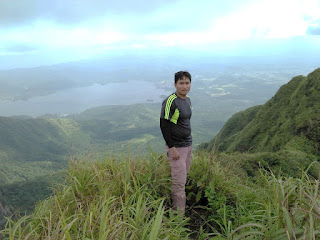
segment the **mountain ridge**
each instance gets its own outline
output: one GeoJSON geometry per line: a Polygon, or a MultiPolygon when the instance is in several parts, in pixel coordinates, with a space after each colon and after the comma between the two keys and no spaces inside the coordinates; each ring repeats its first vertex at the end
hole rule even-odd
{"type": "Polygon", "coordinates": [[[306,76],[297,76],[287,83],[280,87],[276,94],[264,104],[255,106],[234,114],[226,123],[214,139],[207,143],[200,145],[199,149],[204,149],[220,154],[230,154],[242,160],[241,165],[246,170],[248,175],[253,176],[257,176],[256,168],[261,167],[289,176],[297,176],[298,172],[302,169],[306,171],[315,178],[319,178],[320,168],[320,157],[319,159],[320,148],[320,67],[306,76]]]}
{"type": "MultiPolygon", "coordinates": [[[[263,105],[253,107],[233,115],[214,139],[209,144],[208,149],[229,152],[248,152],[271,151],[278,151],[291,141],[293,137],[305,137],[309,143],[316,144],[318,148],[317,142],[320,138],[319,128],[320,117],[319,113],[320,103],[320,90],[319,86],[320,78],[320,67],[306,77],[300,76],[295,77],[289,82],[281,87],[273,97],[263,105]]],[[[318,153],[318,149],[314,149],[313,153],[318,153]]]]}

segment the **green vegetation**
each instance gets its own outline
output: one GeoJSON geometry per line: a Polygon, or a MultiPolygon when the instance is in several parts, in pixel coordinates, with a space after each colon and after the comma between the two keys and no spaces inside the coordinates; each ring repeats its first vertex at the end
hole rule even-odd
{"type": "Polygon", "coordinates": [[[0,117],[0,145],[1,153],[6,156],[8,160],[29,161],[42,161],[43,159],[55,161],[61,161],[61,155],[67,154],[66,140],[66,136],[57,125],[46,119],[24,119],[26,120],[3,117],[0,117]]]}
{"type": "MultiPolygon", "coordinates": [[[[143,154],[147,152],[149,147],[158,152],[163,151],[164,143],[159,126],[159,118],[160,104],[135,104],[137,105],[119,106],[107,106],[90,109],[80,114],[70,116],[67,118],[31,118],[26,118],[20,119],[8,117],[0,117],[0,161],[1,165],[0,176],[2,183],[12,183],[20,181],[31,180],[38,177],[51,174],[65,166],[70,154],[82,154],[90,152],[94,152],[99,155],[110,154],[117,154],[120,152],[127,152],[129,145],[133,154],[143,154]]],[[[195,122],[195,128],[199,130],[194,134],[195,145],[199,144],[204,134],[208,140],[211,135],[203,129],[207,128],[201,123],[195,122]]]]}
{"type": "Polygon", "coordinates": [[[0,189],[0,194],[5,197],[6,202],[10,203],[11,207],[16,210],[22,210],[21,213],[26,213],[30,214],[34,209],[35,204],[41,199],[45,199],[52,194],[52,188],[53,184],[61,179],[62,175],[58,172],[51,176],[46,176],[38,177],[32,180],[26,181],[21,181],[9,184],[3,184],[0,189]]]}
{"type": "MultiPolygon", "coordinates": [[[[268,156],[263,160],[272,168],[277,167],[290,176],[297,176],[297,170],[300,168],[304,169],[314,161],[318,162],[312,165],[313,176],[317,177],[320,169],[319,159],[320,147],[320,103],[319,99],[320,93],[320,69],[317,69],[306,77],[300,76],[294,78],[288,83],[282,86],[273,98],[261,106],[256,106],[235,114],[225,125],[215,138],[209,143],[201,145],[201,148],[206,148],[210,151],[214,149],[220,152],[234,153],[238,152],[245,153],[263,153],[268,156]]],[[[251,158],[255,158],[258,156],[254,154],[251,158]]],[[[254,160],[255,164],[260,161],[254,160]]]]}
{"type": "Polygon", "coordinates": [[[299,142],[304,144],[301,148],[306,147],[310,153],[318,153],[318,144],[320,137],[320,103],[319,99],[320,91],[319,83],[320,79],[320,69],[317,69],[306,77],[300,76],[294,78],[288,83],[282,86],[273,98],[261,106],[254,107],[242,112],[235,114],[225,125],[221,131],[211,143],[209,147],[211,149],[215,148],[220,151],[232,152],[237,151],[242,152],[247,151],[251,152],[268,151],[277,151],[281,149],[293,147],[295,141],[301,138],[305,138],[299,142]]]}
{"type": "MultiPolygon", "coordinates": [[[[13,211],[18,210],[22,213],[30,213],[36,202],[51,194],[51,185],[49,181],[45,181],[41,184],[36,184],[37,179],[44,179],[67,167],[67,161],[72,154],[81,155],[91,153],[100,156],[107,154],[116,156],[120,153],[127,152],[129,147],[132,155],[144,155],[150,147],[157,152],[164,151],[164,143],[159,126],[160,104],[138,104],[125,106],[107,106],[90,109],[80,114],[69,116],[69,118],[54,118],[54,116],[42,118],[16,118],[0,117],[0,201],[3,205],[13,207],[13,211]],[[37,191],[30,196],[30,187],[37,185],[37,191]],[[31,198],[26,199],[27,195],[31,198]]],[[[206,130],[208,127],[198,120],[194,125],[197,130],[194,135],[195,145],[201,142],[203,138],[210,139],[212,134],[206,130]]]]}
{"type": "Polygon", "coordinates": [[[55,187],[55,194],[46,200],[40,202],[33,213],[16,220],[9,220],[5,228],[1,233],[8,239],[162,239],[242,239],[246,237],[252,239],[317,239],[320,235],[320,222],[319,181],[312,178],[302,172],[300,178],[287,178],[274,175],[260,168],[259,174],[251,180],[247,177],[246,172],[237,166],[238,162],[230,163],[228,158],[204,152],[194,153],[187,189],[188,206],[185,218],[170,211],[170,171],[167,157],[150,152],[148,156],[138,159],[126,154],[121,159],[115,158],[106,158],[94,161],[90,158],[70,162],[70,168],[65,176],[65,183],[55,187]]]}
{"type": "MultiPolygon", "coordinates": [[[[97,152],[110,152],[115,153],[127,151],[128,145],[130,145],[132,153],[136,154],[147,153],[150,146],[156,152],[163,151],[164,145],[159,125],[159,120],[161,105],[160,103],[149,104],[145,104],[106,106],[98,107],[87,110],[77,115],[68,116],[78,123],[81,131],[89,135],[91,139],[90,149],[93,149],[97,152]]],[[[192,128],[198,130],[193,132],[194,145],[196,146],[206,139],[211,139],[214,133],[218,132],[222,125],[223,120],[217,121],[216,116],[210,113],[205,113],[201,110],[195,110],[192,119],[192,128]],[[207,129],[212,129],[213,133],[207,131],[207,129]]],[[[81,138],[77,142],[81,143],[81,138]]],[[[74,137],[73,142],[76,142],[74,137]]]]}
{"type": "Polygon", "coordinates": [[[71,148],[69,138],[71,134],[77,128],[77,124],[73,120],[65,119],[18,119],[14,118],[0,117],[0,213],[0,229],[2,226],[3,216],[16,211],[31,213],[34,208],[34,204],[40,200],[45,198],[52,194],[51,188],[52,180],[59,180],[56,173],[67,166],[68,154],[71,148]],[[6,211],[1,211],[1,206],[6,209],[6,211]]]}
{"type": "MultiPolygon", "coordinates": [[[[264,105],[255,106],[234,115],[213,140],[198,147],[209,151],[195,153],[187,187],[189,207],[184,218],[170,211],[170,178],[169,165],[165,157],[157,152],[162,151],[163,142],[158,124],[160,104],[139,104],[128,106],[110,106],[94,108],[67,118],[0,118],[0,198],[0,217],[8,212],[8,204],[21,211],[8,221],[2,233],[8,239],[129,239],[298,239],[318,239],[320,231],[319,173],[320,133],[320,84],[320,68],[305,77],[299,75],[280,88],[276,95],[264,105]],[[65,184],[52,188],[52,180],[60,180],[61,176],[57,172],[64,168],[70,155],[77,155],[82,159],[89,153],[93,153],[83,160],[72,160],[65,176],[65,184]],[[34,203],[53,193],[54,195],[38,204],[35,211],[31,213],[34,203]],[[150,146],[156,152],[144,155],[150,146]],[[129,150],[130,154],[118,157],[129,150]],[[24,213],[31,214],[20,218],[24,213]]],[[[195,115],[194,134],[195,146],[209,136],[209,126],[218,129],[219,122],[217,117],[207,118],[202,108],[195,115]]]]}
{"type": "Polygon", "coordinates": [[[0,207],[5,208],[7,211],[0,211],[0,228],[2,225],[3,215],[8,215],[11,211],[31,212],[36,202],[48,196],[53,192],[50,189],[52,179],[51,176],[67,166],[67,155],[69,147],[68,144],[68,132],[59,126],[62,120],[69,130],[74,122],[70,120],[36,119],[20,119],[0,117],[0,207]]]}

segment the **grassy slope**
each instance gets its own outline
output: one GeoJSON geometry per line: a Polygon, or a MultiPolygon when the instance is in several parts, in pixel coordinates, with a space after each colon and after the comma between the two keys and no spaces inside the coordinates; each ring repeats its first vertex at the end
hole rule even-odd
{"type": "Polygon", "coordinates": [[[319,237],[320,215],[320,206],[317,200],[320,196],[318,191],[319,182],[303,174],[298,178],[285,178],[277,177],[262,170],[258,176],[252,180],[248,179],[244,171],[239,167],[240,161],[229,162],[229,159],[222,156],[217,157],[209,153],[198,153],[194,154],[187,186],[188,201],[190,206],[187,210],[185,219],[176,215],[170,209],[170,171],[166,156],[151,153],[143,158],[134,158],[127,154],[123,159],[105,158],[96,162],[92,158],[81,160],[70,161],[71,167],[65,177],[65,184],[56,187],[55,195],[37,205],[35,212],[31,215],[20,218],[18,221],[10,220],[2,233],[6,238],[15,239],[140,239],[230,239],[234,238],[243,239],[245,235],[251,239],[296,239],[315,239],[319,237]]]}
{"type": "MultiPolygon", "coordinates": [[[[257,152],[262,151],[276,151],[291,143],[289,142],[297,137],[306,137],[311,143],[319,140],[320,102],[320,89],[319,85],[320,77],[320,69],[317,69],[306,77],[299,76],[294,78],[288,83],[280,88],[276,95],[265,104],[261,106],[254,107],[242,112],[235,114],[227,123],[215,139],[216,149],[229,152],[238,151],[242,152],[245,151],[257,152]]],[[[316,151],[319,149],[313,149],[316,151]]]]}
{"type": "Polygon", "coordinates": [[[43,176],[61,168],[61,165],[65,164],[65,159],[62,157],[69,153],[68,138],[68,133],[61,126],[61,121],[64,121],[64,125],[75,125],[74,121],[45,119],[27,119],[23,120],[19,119],[0,117],[0,146],[1,178],[7,183],[24,180],[31,179],[33,178],[33,173],[36,178],[41,170],[43,176]]]}
{"type": "MultiPolygon", "coordinates": [[[[234,152],[250,153],[269,152],[269,166],[281,167],[284,171],[292,175],[300,168],[305,168],[314,161],[318,161],[320,133],[320,88],[319,84],[320,80],[320,69],[317,69],[306,77],[300,76],[294,78],[288,83],[282,86],[273,98],[261,106],[256,106],[235,114],[225,125],[216,137],[208,145],[202,145],[210,150],[214,149],[220,152],[234,152]]],[[[314,176],[318,176],[319,163],[316,163],[312,171],[314,176]]],[[[257,160],[260,157],[256,155],[257,160]]]]}

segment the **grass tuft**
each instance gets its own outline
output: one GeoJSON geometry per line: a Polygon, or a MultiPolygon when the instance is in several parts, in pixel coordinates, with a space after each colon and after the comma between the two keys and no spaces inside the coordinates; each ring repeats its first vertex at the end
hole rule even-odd
{"type": "Polygon", "coordinates": [[[232,162],[225,163],[231,157],[222,155],[218,157],[213,153],[197,152],[193,154],[192,164],[186,187],[188,206],[184,217],[172,211],[170,197],[171,187],[170,166],[166,156],[151,152],[144,158],[136,158],[129,155],[119,159],[107,157],[101,160],[73,158],[65,175],[64,181],[55,187],[54,195],[47,199],[39,202],[32,214],[18,219],[14,218],[9,218],[4,229],[0,232],[5,239],[96,239],[100,240],[111,239],[130,239],[134,240],[149,239],[177,239],[217,239],[318,239],[320,235],[320,208],[319,181],[303,171],[300,178],[275,175],[271,170],[257,169],[260,173],[254,178],[249,178],[244,175],[237,162],[232,167],[232,162]]]}

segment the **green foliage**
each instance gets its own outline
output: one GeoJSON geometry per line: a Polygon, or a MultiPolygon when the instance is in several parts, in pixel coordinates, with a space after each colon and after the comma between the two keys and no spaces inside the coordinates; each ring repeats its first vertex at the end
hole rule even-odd
{"type": "Polygon", "coordinates": [[[53,196],[39,203],[33,213],[17,220],[9,219],[5,228],[1,233],[8,239],[169,239],[302,239],[317,239],[320,235],[320,224],[319,181],[302,171],[300,177],[276,177],[272,172],[260,169],[253,180],[245,175],[238,162],[230,162],[230,156],[225,154],[217,156],[212,153],[200,152],[193,155],[187,190],[189,206],[184,217],[170,210],[170,187],[171,183],[169,162],[165,156],[151,152],[144,158],[134,158],[129,155],[124,155],[121,159],[113,158],[92,161],[91,156],[86,159],[71,161],[64,183],[56,187],[53,196]]]}
{"type": "Polygon", "coordinates": [[[148,158],[133,161],[130,156],[124,157],[122,161],[112,158],[108,158],[101,161],[94,162],[86,160],[81,161],[77,160],[70,162],[71,167],[66,178],[67,184],[62,186],[57,189],[54,196],[47,200],[40,203],[33,214],[16,223],[10,220],[4,233],[8,237],[28,239],[38,239],[50,237],[56,239],[110,239],[187,239],[188,230],[185,226],[187,222],[177,215],[166,209],[169,200],[170,190],[170,173],[168,160],[162,156],[150,153],[148,158]],[[20,233],[16,232],[19,227],[20,233]],[[15,224],[24,224],[19,226],[15,224]]]}
{"type": "Polygon", "coordinates": [[[243,153],[234,153],[230,154],[222,153],[217,154],[217,158],[221,163],[224,166],[236,172],[238,176],[240,176],[244,178],[249,177],[251,180],[260,175],[259,170],[261,167],[267,171],[271,171],[278,175],[296,177],[300,177],[300,171],[306,171],[315,178],[319,178],[320,165],[318,161],[318,157],[307,153],[303,151],[282,150],[274,153],[272,152],[243,153]]]}
{"type": "Polygon", "coordinates": [[[56,125],[51,123],[48,119],[19,119],[0,117],[0,149],[8,154],[8,158],[22,161],[42,161],[43,159],[55,161],[61,160],[61,156],[67,153],[66,140],[65,134],[61,132],[60,128],[56,125]]]}
{"type": "MultiPolygon", "coordinates": [[[[34,203],[49,196],[51,192],[46,191],[47,184],[43,184],[39,194],[30,195],[30,185],[37,179],[45,178],[66,167],[70,154],[85,155],[94,151],[97,156],[102,156],[106,154],[117,156],[128,152],[128,146],[132,155],[145,155],[150,147],[157,152],[163,151],[164,143],[159,126],[159,118],[160,104],[137,104],[128,106],[109,106],[94,108],[68,118],[51,118],[45,117],[33,119],[29,117],[14,118],[0,117],[0,189],[15,189],[10,194],[1,197],[0,202],[5,205],[13,207],[16,211],[20,210],[22,215],[25,211],[29,211],[34,207],[34,203]],[[31,198],[26,199],[27,195],[31,198]]],[[[206,130],[202,123],[196,121],[199,131],[194,134],[195,143],[211,138],[211,133],[206,130]]]]}
{"type": "Polygon", "coordinates": [[[264,186],[263,188],[259,188],[261,196],[261,209],[255,212],[256,223],[266,226],[261,231],[265,239],[282,239],[286,238],[291,239],[317,239],[319,236],[320,217],[319,200],[319,181],[309,177],[305,172],[300,178],[277,178],[271,174],[266,173],[261,176],[261,181],[258,183],[264,186]]]}
{"type": "Polygon", "coordinates": [[[219,142],[219,148],[218,146],[219,151],[226,151],[225,146],[228,146],[241,132],[254,118],[259,110],[260,110],[261,106],[255,106],[243,111],[239,112],[235,114],[229,119],[215,139],[208,145],[208,150],[213,150],[217,141],[219,142]]]}
{"type": "Polygon", "coordinates": [[[0,186],[0,195],[3,202],[10,203],[10,205],[14,210],[18,210],[22,213],[30,213],[34,210],[34,206],[38,201],[46,198],[52,194],[52,185],[56,182],[58,182],[61,177],[57,172],[56,174],[52,176],[38,177],[33,180],[17,182],[10,184],[5,184],[0,186]]]}
{"type": "Polygon", "coordinates": [[[226,123],[224,127],[209,146],[209,150],[216,149],[219,151],[234,152],[236,151],[243,152],[247,151],[252,152],[274,152],[279,150],[286,146],[292,139],[306,138],[305,147],[312,145],[314,148],[307,153],[313,154],[319,154],[320,124],[319,116],[320,110],[320,103],[319,99],[320,91],[319,87],[320,75],[320,69],[317,69],[306,77],[300,76],[294,78],[288,83],[282,86],[272,99],[263,105],[247,109],[247,110],[236,114],[226,123]]]}
{"type": "Polygon", "coordinates": [[[257,167],[261,166],[267,169],[290,176],[297,176],[301,170],[305,170],[312,162],[316,162],[308,172],[315,177],[319,177],[320,132],[320,100],[319,102],[320,90],[319,86],[320,78],[320,69],[317,69],[306,77],[300,76],[294,77],[291,81],[280,88],[273,98],[261,106],[256,106],[235,114],[230,118],[222,129],[218,134],[211,142],[202,145],[202,149],[215,150],[219,152],[233,153],[234,158],[241,157],[243,160],[242,166],[246,171],[249,176],[255,176],[257,167]]]}

